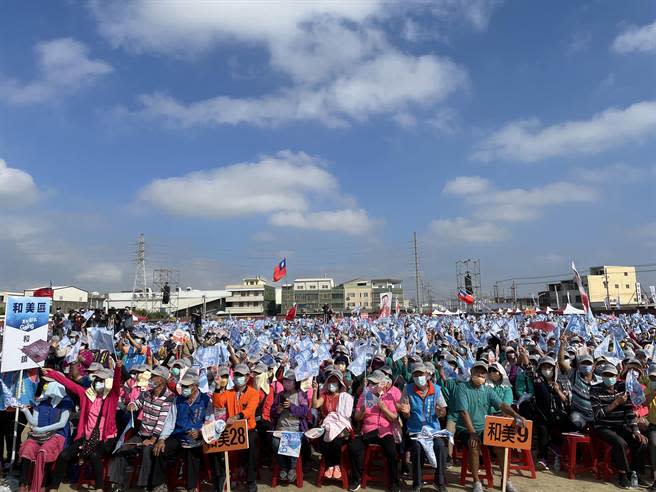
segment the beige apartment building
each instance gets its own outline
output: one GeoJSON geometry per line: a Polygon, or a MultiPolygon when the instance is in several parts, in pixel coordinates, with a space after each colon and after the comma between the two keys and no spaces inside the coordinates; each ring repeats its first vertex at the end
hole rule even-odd
{"type": "Polygon", "coordinates": [[[637,305],[640,298],[637,292],[637,280],[635,267],[631,266],[600,266],[590,268],[590,274],[584,277],[584,282],[592,308],[603,308],[605,300],[609,299],[610,306],[616,306],[618,298],[621,306],[637,305]]]}
{"type": "Polygon", "coordinates": [[[343,283],[344,291],[344,306],[347,311],[357,307],[370,312],[374,306],[372,281],[358,278],[343,283]]]}
{"type": "Polygon", "coordinates": [[[267,281],[263,278],[258,276],[243,279],[242,284],[226,285],[225,290],[229,292],[226,302],[226,313],[235,316],[267,316],[274,315],[276,310],[275,301],[275,288],[267,284],[267,281]]]}

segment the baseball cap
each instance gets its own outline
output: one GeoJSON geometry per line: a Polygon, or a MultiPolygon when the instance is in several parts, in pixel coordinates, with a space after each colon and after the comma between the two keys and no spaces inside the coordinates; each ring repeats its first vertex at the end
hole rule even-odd
{"type": "Polygon", "coordinates": [[[382,383],[383,381],[387,379],[385,375],[382,371],[378,370],[374,371],[374,372],[367,376],[367,380],[373,383],[378,384],[382,383]]]}

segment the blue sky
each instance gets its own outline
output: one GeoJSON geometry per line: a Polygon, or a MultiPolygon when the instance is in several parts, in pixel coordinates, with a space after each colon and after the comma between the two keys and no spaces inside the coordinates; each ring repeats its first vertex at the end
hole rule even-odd
{"type": "MultiPolygon", "coordinates": [[[[423,281],[441,296],[453,294],[456,259],[479,257],[484,287],[507,277],[566,273],[572,259],[582,268],[599,264],[653,264],[656,233],[653,192],[656,178],[656,9],[653,2],[527,2],[494,0],[399,2],[352,2],[61,2],[55,3],[3,2],[0,12],[0,206],[4,231],[0,238],[1,288],[23,288],[48,282],[78,285],[95,290],[132,288],[137,234],[146,234],[147,268],[179,268],[184,285],[217,289],[246,275],[270,275],[274,264],[286,254],[291,277],[330,275],[341,281],[357,276],[400,276],[413,291],[412,232],[418,233],[423,281]]],[[[654,284],[654,272],[643,272],[641,281],[654,284]]],[[[541,287],[529,284],[521,289],[528,293],[541,287]]]]}

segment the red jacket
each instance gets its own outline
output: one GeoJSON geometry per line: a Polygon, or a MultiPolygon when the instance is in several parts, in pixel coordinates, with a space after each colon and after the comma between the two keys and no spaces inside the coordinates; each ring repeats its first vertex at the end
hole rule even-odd
{"type": "MultiPolygon", "coordinates": [[[[104,418],[104,428],[100,429],[100,436],[101,440],[106,439],[106,436],[117,436],[116,414],[121,388],[121,368],[117,365],[114,370],[113,385],[107,396],[102,409],[102,418],[104,418]]],[[[64,386],[69,391],[77,395],[80,402],[80,412],[79,423],[76,434],[75,440],[83,438],[85,430],[85,425],[88,419],[91,401],[87,395],[88,390],[69,379],[59,372],[50,370],[47,375],[64,386]]]]}

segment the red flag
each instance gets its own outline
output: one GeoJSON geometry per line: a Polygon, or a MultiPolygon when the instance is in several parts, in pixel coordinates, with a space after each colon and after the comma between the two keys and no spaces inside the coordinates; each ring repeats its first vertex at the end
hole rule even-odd
{"type": "Polygon", "coordinates": [[[295,303],[288,311],[285,318],[286,320],[291,321],[295,319],[297,311],[297,306],[295,303]]]}
{"type": "Polygon", "coordinates": [[[588,320],[593,321],[593,316],[588,295],[587,294],[583,285],[581,277],[575,266],[574,262],[572,262],[571,266],[574,273],[574,278],[577,284],[581,299],[582,304],[588,320]]]}
{"type": "Polygon", "coordinates": [[[277,266],[275,267],[273,275],[273,282],[277,282],[283,278],[287,275],[286,266],[286,258],[283,258],[277,266]]]}
{"type": "Polygon", "coordinates": [[[528,324],[529,327],[536,329],[538,329],[545,332],[550,332],[554,331],[555,327],[552,323],[545,321],[536,321],[528,324]]]}
{"type": "Polygon", "coordinates": [[[53,298],[54,294],[52,287],[43,287],[45,288],[41,288],[34,290],[33,295],[33,297],[46,297],[53,298]]]}

